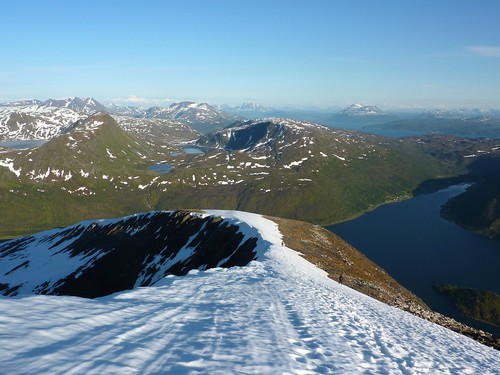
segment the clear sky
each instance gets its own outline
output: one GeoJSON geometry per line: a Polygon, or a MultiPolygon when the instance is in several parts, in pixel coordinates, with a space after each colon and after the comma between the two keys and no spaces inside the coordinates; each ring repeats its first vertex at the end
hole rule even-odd
{"type": "Polygon", "coordinates": [[[342,106],[357,102],[388,108],[428,106],[500,108],[500,0],[365,0],[208,0],[148,1],[112,0],[25,1],[2,1],[0,31],[0,101],[28,98],[48,99],[72,96],[93,97],[102,102],[131,103],[146,105],[188,100],[235,104],[251,102],[277,106],[342,106]]]}

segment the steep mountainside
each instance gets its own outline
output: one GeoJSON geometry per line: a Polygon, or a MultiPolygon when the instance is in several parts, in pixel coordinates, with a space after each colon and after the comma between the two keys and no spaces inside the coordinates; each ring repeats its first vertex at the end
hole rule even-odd
{"type": "Polygon", "coordinates": [[[84,222],[62,229],[56,229],[11,241],[0,245],[0,292],[5,295],[13,295],[34,293],[43,294],[72,295],[84,297],[97,297],[137,287],[152,285],[168,275],[184,275],[194,269],[204,270],[215,267],[245,266],[256,257],[257,238],[242,234],[244,224],[235,225],[216,217],[195,215],[185,212],[154,212],[117,219],[84,222]]]}
{"type": "MultiPolygon", "coordinates": [[[[84,297],[93,297],[105,295],[135,287],[152,285],[167,275],[184,275],[194,269],[204,270],[214,267],[244,266],[258,257],[257,248],[260,237],[244,222],[234,223],[215,216],[183,211],[157,211],[113,219],[84,221],[66,228],[54,229],[0,244],[0,293],[10,296],[29,293],[77,295],[84,297]]],[[[409,304],[427,309],[423,302],[399,284],[386,273],[338,237],[321,227],[302,222],[276,218],[269,219],[279,224],[284,243],[302,253],[336,280],[342,274],[346,285],[389,304],[409,304]]]]}
{"type": "Polygon", "coordinates": [[[0,150],[0,208],[4,214],[0,216],[0,227],[4,232],[21,233],[68,223],[97,215],[104,216],[143,210],[147,207],[144,194],[139,188],[143,177],[149,179],[156,175],[152,172],[145,170],[144,163],[148,164],[148,160],[156,155],[154,148],[124,132],[109,115],[99,114],[78,122],[65,133],[34,149],[16,150],[0,150]]]}
{"type": "Polygon", "coordinates": [[[500,158],[483,157],[480,164],[484,166],[482,171],[477,171],[475,176],[471,176],[471,180],[475,183],[462,194],[453,198],[443,206],[441,213],[445,218],[454,222],[472,231],[495,238],[500,240],[500,158]]]}

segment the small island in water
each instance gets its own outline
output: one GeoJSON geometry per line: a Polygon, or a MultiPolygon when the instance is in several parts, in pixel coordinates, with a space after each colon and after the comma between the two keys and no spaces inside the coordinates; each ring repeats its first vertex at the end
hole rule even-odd
{"type": "Polygon", "coordinates": [[[458,311],[467,316],[473,319],[479,320],[493,325],[500,326],[500,296],[494,292],[459,286],[438,284],[439,285],[433,285],[433,289],[437,292],[445,295],[458,311]]]}

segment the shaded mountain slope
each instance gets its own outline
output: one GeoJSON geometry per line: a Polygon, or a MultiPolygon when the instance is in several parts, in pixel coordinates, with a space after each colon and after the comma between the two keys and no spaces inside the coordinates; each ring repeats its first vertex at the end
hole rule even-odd
{"type": "Polygon", "coordinates": [[[500,240],[500,158],[496,157],[484,157],[477,161],[484,166],[482,170],[471,176],[470,179],[473,183],[464,193],[453,198],[444,205],[441,211],[442,216],[464,227],[469,230],[500,240]]]}
{"type": "Polygon", "coordinates": [[[167,275],[184,275],[191,270],[218,267],[243,266],[256,257],[257,237],[243,234],[246,226],[243,222],[237,225],[216,217],[205,217],[184,212],[154,212],[117,219],[83,222],[64,229],[56,229],[11,241],[0,245],[0,269],[2,294],[9,295],[36,293],[41,294],[72,295],[84,297],[98,297],[136,287],[152,285],[167,275]]]}

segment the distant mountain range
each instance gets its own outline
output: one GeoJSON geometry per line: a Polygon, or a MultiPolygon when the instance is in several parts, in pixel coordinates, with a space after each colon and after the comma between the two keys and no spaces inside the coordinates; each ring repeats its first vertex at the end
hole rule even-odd
{"type": "Polygon", "coordinates": [[[90,114],[97,112],[107,112],[108,110],[105,106],[101,104],[92,98],[88,98],[70,97],[72,98],[58,99],[50,99],[43,101],[36,99],[23,100],[1,104],[0,106],[7,107],[14,106],[12,107],[21,106],[28,106],[49,107],[66,108],[70,109],[76,112],[80,112],[90,114]]]}
{"type": "Polygon", "coordinates": [[[470,115],[472,114],[456,111],[450,111],[437,109],[425,112],[421,114],[407,118],[395,120],[368,126],[365,129],[400,130],[417,132],[423,134],[446,134],[467,137],[483,137],[500,138],[500,115],[490,114],[470,115]]]}
{"type": "Polygon", "coordinates": [[[131,106],[121,107],[113,105],[108,108],[92,98],[75,98],[41,101],[35,99],[0,104],[0,140],[29,139],[48,139],[59,134],[74,122],[90,114],[101,112],[134,118],[170,120],[183,123],[203,133],[219,129],[229,125],[242,118],[231,114],[204,103],[187,102],[175,103],[167,107],[153,107],[146,109],[131,106]]]}
{"type": "Polygon", "coordinates": [[[120,122],[127,117],[128,131],[131,124],[138,124],[137,119],[156,119],[156,125],[162,120],[163,125],[182,123],[202,133],[209,133],[233,124],[238,121],[268,117],[280,117],[303,121],[311,121],[336,126],[368,131],[375,129],[394,131],[411,131],[425,134],[434,133],[450,134],[469,137],[500,137],[500,113],[493,111],[470,110],[461,108],[454,110],[435,109],[416,114],[386,112],[373,105],[352,104],[335,114],[325,110],[305,110],[279,109],[254,103],[244,103],[238,106],[220,105],[212,106],[206,103],[197,103],[189,101],[172,104],[166,107],[155,107],[145,108],[134,106],[118,106],[114,104],[104,105],[92,98],[83,98],[73,97],[65,99],[51,99],[44,101],[33,99],[0,104],[0,140],[39,139],[48,139],[60,133],[66,127],[92,113],[101,112],[109,113],[120,117],[120,122]]]}
{"type": "Polygon", "coordinates": [[[384,122],[397,118],[395,115],[385,112],[376,106],[371,105],[353,104],[348,106],[336,114],[335,114],[328,119],[333,124],[339,124],[340,127],[343,123],[366,124],[370,124],[384,122]]]}
{"type": "Polygon", "coordinates": [[[454,160],[444,164],[424,151],[417,150],[412,143],[396,141],[347,130],[332,128],[309,122],[274,118],[244,121],[204,136],[189,127],[186,123],[156,118],[143,119],[97,113],[65,127],[48,142],[38,148],[18,150],[0,148],[0,191],[9,198],[0,201],[0,227],[5,234],[63,225],[91,217],[117,215],[159,208],[211,207],[236,208],[278,216],[310,220],[326,224],[352,216],[376,204],[407,194],[423,180],[462,171],[463,167],[454,160]],[[192,155],[184,153],[178,144],[188,141],[203,148],[204,154],[192,155]],[[163,174],[147,169],[157,164],[168,164],[170,172],[163,174]]]}
{"type": "Polygon", "coordinates": [[[263,117],[274,116],[278,114],[278,110],[274,108],[255,103],[245,103],[236,106],[224,105],[226,104],[219,105],[216,107],[228,113],[235,115],[241,116],[245,118],[254,118],[263,117]]]}

